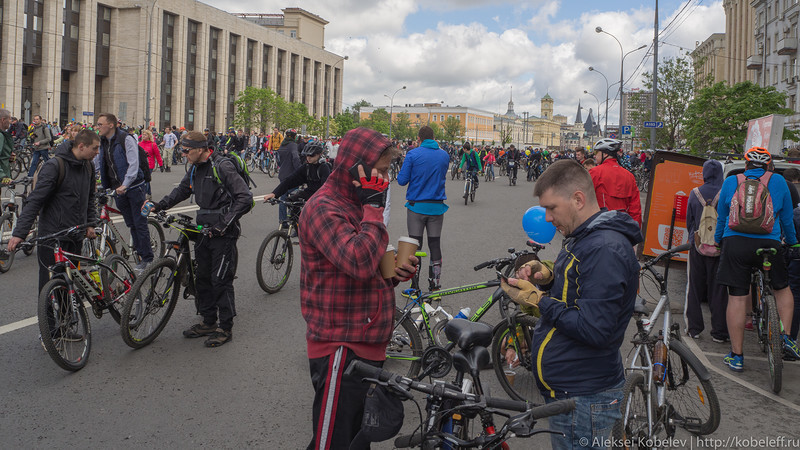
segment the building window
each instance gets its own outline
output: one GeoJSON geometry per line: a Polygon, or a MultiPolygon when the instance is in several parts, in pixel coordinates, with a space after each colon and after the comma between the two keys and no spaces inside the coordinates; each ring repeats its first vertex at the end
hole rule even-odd
{"type": "Polygon", "coordinates": [[[78,60],[78,46],[80,18],[79,13],[79,0],[64,0],[63,17],[62,70],[77,71],[78,60]]]}
{"type": "Polygon", "coordinates": [[[253,68],[255,48],[256,43],[252,40],[247,39],[246,56],[246,77],[245,86],[248,87],[253,85],[253,68]]]}
{"type": "Polygon", "coordinates": [[[290,30],[290,37],[293,38],[297,38],[297,31],[293,29],[294,30],[290,30]]]}
{"type": "Polygon", "coordinates": [[[229,53],[230,57],[228,76],[228,94],[227,115],[226,126],[230,126],[234,118],[235,110],[235,100],[237,92],[236,84],[237,62],[236,56],[238,48],[238,40],[239,36],[231,34],[230,39],[229,53]]]}
{"type": "Polygon", "coordinates": [[[297,65],[298,67],[299,56],[293,53],[291,56],[290,68],[289,93],[289,102],[297,102],[296,93],[297,87],[296,87],[297,65]]]}
{"type": "Polygon", "coordinates": [[[208,68],[209,74],[206,124],[209,129],[214,131],[216,127],[216,99],[218,62],[217,53],[219,42],[220,29],[210,28],[209,39],[209,59],[208,68]]]}
{"type": "Polygon", "coordinates": [[[25,0],[24,14],[23,51],[23,65],[41,66],[42,62],[42,35],[43,21],[44,5],[42,0],[25,0]]]}
{"type": "Polygon", "coordinates": [[[105,77],[109,76],[110,48],[111,13],[111,8],[98,4],[97,38],[96,51],[96,75],[105,77]]]}
{"type": "Polygon", "coordinates": [[[272,47],[265,44],[263,47],[262,76],[262,88],[268,88],[269,70],[269,59],[271,55],[272,47]]]}
{"type": "Polygon", "coordinates": [[[283,50],[278,50],[277,59],[276,85],[276,95],[283,96],[283,81],[284,61],[286,52],[283,50]]]}
{"type": "MultiPolygon", "coordinates": [[[[164,12],[162,50],[161,90],[161,120],[160,129],[170,125],[171,121],[172,91],[173,69],[173,62],[175,55],[174,49],[175,23],[176,16],[170,13],[164,12]]],[[[147,117],[148,121],[152,118],[147,117]]]]}
{"type": "Polygon", "coordinates": [[[196,75],[198,36],[199,23],[190,20],[188,23],[187,44],[187,59],[186,64],[187,68],[186,89],[186,102],[185,111],[186,109],[184,124],[188,130],[195,130],[194,110],[195,108],[196,86],[196,75]]]}

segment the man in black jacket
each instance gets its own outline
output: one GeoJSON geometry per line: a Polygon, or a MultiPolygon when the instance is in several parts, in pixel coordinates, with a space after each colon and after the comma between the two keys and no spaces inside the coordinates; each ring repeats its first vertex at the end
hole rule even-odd
{"type": "MultiPolygon", "coordinates": [[[[81,130],[72,141],[66,141],[56,152],[55,157],[46,162],[39,172],[35,188],[29,195],[8,245],[8,250],[13,251],[27,236],[37,216],[39,216],[38,232],[40,236],[52,234],[70,227],[94,222],[98,219],[95,207],[95,187],[94,168],[92,160],[98,154],[100,142],[99,136],[90,130],[81,130]]],[[[54,264],[53,242],[46,242],[39,245],[37,253],[39,264],[39,290],[45,285],[50,277],[48,268],[54,264]]],[[[65,239],[60,241],[64,251],[79,253],[81,248],[82,241],[65,239]]],[[[91,227],[86,230],[86,237],[95,238],[95,229],[91,227]]]]}
{"type": "Polygon", "coordinates": [[[277,186],[272,193],[264,195],[264,203],[276,197],[283,197],[286,193],[303,185],[306,184],[307,188],[292,195],[293,198],[307,200],[324,184],[331,172],[331,166],[326,162],[322,160],[322,154],[324,147],[320,141],[316,141],[305,145],[302,154],[306,159],[305,163],[296,171],[277,186]]]}
{"type": "Polygon", "coordinates": [[[236,314],[235,309],[233,281],[235,276],[238,259],[236,244],[241,231],[239,219],[252,208],[252,194],[231,160],[218,152],[210,153],[205,135],[196,131],[189,131],[181,140],[182,151],[192,166],[180,183],[172,192],[151,207],[153,211],[168,209],[193,195],[198,206],[197,223],[210,231],[211,235],[199,237],[195,244],[195,255],[197,263],[196,280],[196,295],[199,314],[203,316],[203,322],[192,326],[183,333],[188,338],[210,336],[205,342],[206,347],[217,347],[232,339],[233,318],[236,314]]]}
{"type": "MultiPolygon", "coordinates": [[[[299,153],[297,149],[296,137],[297,135],[295,130],[291,129],[286,131],[285,136],[277,152],[277,159],[279,166],[278,176],[281,183],[285,181],[300,168],[302,164],[299,157],[299,153]]],[[[279,222],[282,223],[287,220],[287,210],[284,204],[279,204],[279,222]]],[[[286,201],[286,193],[279,198],[286,201]]]]}

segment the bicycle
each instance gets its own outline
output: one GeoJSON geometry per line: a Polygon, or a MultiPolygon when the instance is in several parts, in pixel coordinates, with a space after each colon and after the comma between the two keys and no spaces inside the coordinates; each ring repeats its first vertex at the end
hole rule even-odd
{"type": "MultiPolygon", "coordinates": [[[[396,361],[412,362],[406,375],[411,378],[417,377],[423,364],[429,368],[434,359],[441,364],[437,369],[445,370],[448,366],[447,356],[454,346],[443,334],[448,320],[441,320],[432,327],[430,314],[425,306],[433,301],[440,301],[441,297],[488,288],[496,288],[493,292],[468,320],[472,322],[478,322],[494,304],[499,302],[502,320],[495,326],[493,336],[499,340],[505,339],[512,330],[515,336],[520,326],[534,328],[537,318],[525,314],[517,313],[515,304],[505,294],[500,286],[499,277],[489,281],[424,293],[419,290],[418,268],[409,288],[402,293],[409,301],[403,308],[397,307],[395,311],[395,323],[386,354],[387,362],[396,361]],[[419,326],[411,316],[418,311],[420,315],[419,326]],[[423,347],[423,337],[427,338],[427,346],[423,347]]],[[[517,252],[514,248],[508,249],[510,256],[484,262],[474,267],[475,271],[487,268],[493,268],[508,275],[514,271],[519,258],[532,259],[544,247],[529,240],[528,244],[533,250],[524,250],[517,252]]],[[[500,369],[500,382],[509,393],[514,392],[518,399],[526,399],[534,395],[519,395],[509,383],[504,372],[500,369]]],[[[505,355],[500,355],[502,344],[492,344],[492,361],[502,361],[505,355]]],[[[528,386],[527,379],[532,380],[532,374],[527,377],[520,375],[528,386]]],[[[419,259],[427,255],[423,252],[417,252],[419,259]]],[[[423,374],[420,378],[431,374],[423,374]]]]}
{"type": "Polygon", "coordinates": [[[486,168],[485,169],[484,178],[486,182],[493,181],[495,180],[494,167],[493,169],[494,164],[487,164],[486,168]]]}
{"type": "MultiPolygon", "coordinates": [[[[33,180],[26,177],[20,180],[14,180],[6,185],[9,199],[2,203],[0,219],[0,273],[8,272],[12,266],[15,258],[15,252],[8,252],[4,250],[12,236],[12,232],[16,227],[19,219],[20,207],[17,203],[17,197],[21,197],[23,205],[28,195],[28,188],[33,180]],[[15,188],[19,185],[25,186],[22,194],[17,194],[15,188]]],[[[37,234],[38,220],[37,219],[28,235],[28,239],[35,238],[37,234]]],[[[32,246],[26,246],[22,250],[26,256],[30,256],[34,250],[32,246]]]]}
{"type": "Polygon", "coordinates": [[[517,162],[511,159],[507,160],[507,166],[506,173],[509,179],[509,186],[515,186],[517,178],[516,174],[517,170],[517,162]]]}
{"type": "Polygon", "coordinates": [[[144,347],[156,339],[169,320],[174,310],[182,287],[184,300],[196,295],[195,275],[197,264],[192,254],[189,243],[196,240],[202,236],[207,237],[209,232],[201,226],[196,225],[191,217],[182,214],[170,215],[161,210],[154,217],[165,227],[174,228],[178,233],[178,240],[166,242],[167,250],[162,257],[153,261],[137,279],[126,298],[122,312],[121,335],[124,342],[129,346],[136,349],[144,347]]]}
{"type": "Polygon", "coordinates": [[[399,158],[395,158],[397,159],[393,159],[390,165],[389,170],[389,181],[391,182],[397,179],[397,175],[398,175],[401,167],[400,166],[399,158]]]}
{"type": "Polygon", "coordinates": [[[291,238],[297,233],[300,214],[305,201],[301,198],[297,201],[286,201],[278,199],[271,199],[269,204],[284,204],[287,208],[287,220],[280,224],[279,228],[268,234],[262,242],[257,255],[256,268],[256,274],[259,285],[266,293],[273,294],[279,291],[287,282],[291,272],[293,261],[293,244],[291,238]]]}
{"type": "Polygon", "coordinates": [[[784,328],[779,316],[776,301],[772,291],[770,278],[771,264],[769,257],[777,255],[777,248],[760,248],[756,250],[756,254],[762,257],[762,265],[761,269],[754,270],[751,280],[751,291],[753,322],[761,349],[767,354],[770,372],[771,387],[774,393],[778,394],[782,388],[783,350],[784,346],[782,336],[784,328]]]}
{"type": "Polygon", "coordinates": [[[451,174],[451,180],[462,179],[462,175],[460,171],[459,170],[459,161],[455,160],[453,162],[450,170],[451,174]]]}
{"type": "MultiPolygon", "coordinates": [[[[120,211],[108,205],[110,198],[118,196],[112,188],[107,190],[100,190],[95,193],[100,210],[99,217],[101,231],[97,236],[96,249],[101,255],[120,254],[124,259],[139,263],[141,259],[133,244],[132,236],[126,241],[112,220],[110,214],[121,214],[120,211]]],[[[149,217],[147,219],[151,250],[155,256],[163,255],[165,250],[165,237],[164,232],[159,222],[153,218],[149,217]]]]}
{"type": "Polygon", "coordinates": [[[646,290],[646,282],[654,283],[658,288],[660,298],[649,317],[646,302],[643,298],[638,298],[634,309],[637,331],[632,340],[634,346],[626,374],[622,407],[622,419],[615,424],[612,435],[615,439],[625,443],[625,448],[648,448],[661,432],[672,438],[678,426],[693,434],[706,435],[714,432],[719,426],[721,414],[718,398],[713,388],[709,371],[680,339],[680,328],[678,323],[673,323],[667,286],[668,263],[675,254],[689,250],[690,244],[684,244],[667,251],[652,260],[641,265],[640,274],[640,290],[646,290]],[[652,267],[664,259],[667,265],[663,276],[652,267]],[[652,335],[661,314],[664,320],[657,336],[652,335]]]}
{"type": "Polygon", "coordinates": [[[475,185],[477,182],[477,172],[473,170],[468,170],[464,176],[465,180],[464,195],[464,202],[466,206],[468,201],[474,202],[476,191],[475,185]]]}
{"type": "Polygon", "coordinates": [[[413,400],[412,390],[427,394],[426,417],[423,421],[420,407],[420,426],[410,435],[396,437],[394,444],[396,448],[406,448],[420,446],[424,449],[443,448],[453,448],[508,449],[507,439],[511,437],[527,438],[540,433],[553,433],[549,430],[534,430],[536,421],[543,418],[572,411],[576,405],[573,399],[562,400],[546,405],[538,406],[522,401],[486,397],[479,375],[480,365],[489,358],[486,346],[491,342],[491,327],[482,323],[474,323],[461,319],[456,319],[448,324],[446,331],[449,338],[458,344],[459,349],[453,358],[456,375],[452,384],[437,379],[430,383],[423,383],[392,373],[357,360],[352,362],[346,371],[347,375],[360,374],[366,376],[362,381],[380,385],[402,400],[413,400]],[[479,434],[470,438],[472,431],[471,421],[479,416],[481,422],[479,434]],[[506,421],[499,430],[494,426],[494,414],[506,417],[506,421]],[[523,412],[514,416],[499,410],[523,412]],[[472,379],[465,379],[464,374],[469,374],[472,379]]]}
{"type": "MultiPolygon", "coordinates": [[[[38,299],[38,322],[42,342],[49,356],[62,368],[69,371],[77,371],[85,366],[89,357],[91,346],[91,331],[85,308],[85,302],[89,303],[95,316],[99,319],[105,310],[119,324],[121,319],[123,300],[137,277],[128,263],[118,255],[102,258],[66,252],[61,248],[59,239],[83,233],[90,225],[82,225],[69,228],[56,233],[34,239],[20,245],[25,246],[56,240],[53,249],[56,263],[48,269],[55,275],[42,289],[38,299]]],[[[95,241],[87,240],[89,246],[95,241]]]]}

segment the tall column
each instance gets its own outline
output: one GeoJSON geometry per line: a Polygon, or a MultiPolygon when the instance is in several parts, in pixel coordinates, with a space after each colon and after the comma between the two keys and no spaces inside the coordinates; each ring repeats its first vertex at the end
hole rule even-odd
{"type": "Polygon", "coordinates": [[[254,41],[252,68],[253,73],[252,78],[252,85],[257,88],[261,88],[263,81],[263,53],[264,47],[262,42],[258,41],[254,41]]]}
{"type": "Polygon", "coordinates": [[[0,62],[0,108],[8,109],[14,117],[20,117],[23,110],[21,86],[23,53],[21,45],[8,43],[19,43],[23,42],[24,18],[24,1],[12,1],[3,3],[4,9],[2,31],[2,40],[3,44],[0,48],[2,55],[0,62]]]}

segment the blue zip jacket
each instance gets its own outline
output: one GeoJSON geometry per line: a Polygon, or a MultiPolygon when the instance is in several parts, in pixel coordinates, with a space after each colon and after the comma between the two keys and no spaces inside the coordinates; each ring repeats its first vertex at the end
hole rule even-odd
{"type": "MultiPolygon", "coordinates": [[[[731,202],[738,185],[737,177],[733,175],[726,178],[723,183],[717,208],[718,221],[715,233],[715,242],[720,243],[724,237],[739,236],[758,239],[767,239],[780,241],[782,227],[786,243],[792,246],[798,242],[793,222],[793,207],[790,192],[785,179],[782,175],[774,173],[771,177],[767,186],[773,203],[773,209],[776,221],[770,234],[750,234],[733,231],[728,226],[731,202]]],[[[762,177],[766,170],[760,168],[747,170],[743,173],[746,177],[755,178],[762,177]]]]}
{"type": "Polygon", "coordinates": [[[101,144],[96,163],[101,176],[101,184],[104,189],[115,189],[123,184],[129,188],[141,184],[144,180],[143,171],[138,167],[139,157],[139,147],[134,137],[118,128],[111,139],[101,136],[101,144]],[[105,161],[110,154],[111,164],[105,161]]]}
{"type": "MultiPolygon", "coordinates": [[[[448,153],[441,149],[436,141],[430,139],[422,142],[420,146],[408,151],[402,167],[397,177],[398,183],[402,186],[408,185],[406,199],[410,202],[427,201],[446,201],[445,184],[450,159],[448,153]]],[[[409,203],[405,203],[408,209],[419,214],[430,215],[440,215],[447,211],[448,207],[443,203],[415,203],[412,207],[409,203]]]]}
{"type": "Polygon", "coordinates": [[[533,335],[533,367],[540,390],[545,397],[560,399],[603,392],[621,383],[624,379],[624,370],[619,350],[632,315],[637,291],[639,265],[632,247],[643,240],[639,226],[627,213],[603,209],[582,224],[566,238],[553,268],[554,278],[547,296],[543,296],[539,304],[540,318],[533,335]]]}

